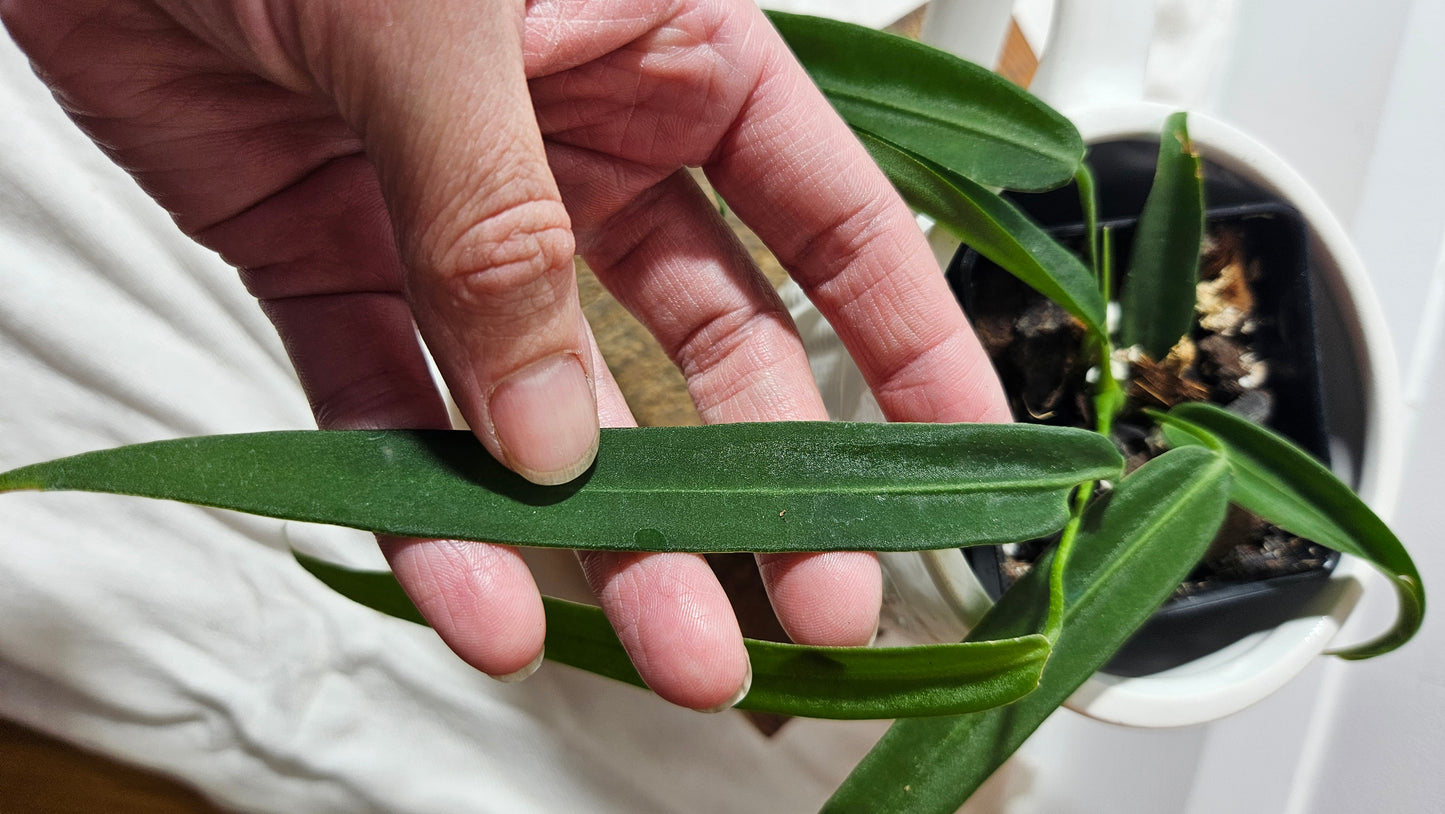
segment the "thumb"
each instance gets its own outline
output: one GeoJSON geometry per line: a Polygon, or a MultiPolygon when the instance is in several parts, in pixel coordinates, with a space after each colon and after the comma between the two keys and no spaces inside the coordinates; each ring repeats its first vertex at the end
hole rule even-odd
{"type": "Polygon", "coordinates": [[[342,115],[362,137],[380,180],[407,273],[407,292],[417,324],[467,422],[493,455],[522,476],[544,485],[565,482],[587,469],[596,453],[598,425],[592,361],[577,293],[570,222],[549,169],[527,89],[521,47],[524,6],[520,0],[372,1],[299,5],[298,14],[323,14],[307,58],[323,87],[334,97],[342,115]]]}

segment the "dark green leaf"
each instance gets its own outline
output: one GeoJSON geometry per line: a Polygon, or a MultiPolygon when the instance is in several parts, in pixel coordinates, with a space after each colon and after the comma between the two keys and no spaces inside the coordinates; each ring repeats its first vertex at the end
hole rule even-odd
{"type": "Polygon", "coordinates": [[[1192,327],[1203,226],[1202,164],[1189,139],[1184,112],[1168,118],[1162,134],[1155,178],[1136,229],[1121,300],[1121,334],[1124,346],[1138,345],[1154,360],[1161,360],[1192,327]]]}
{"type": "Polygon", "coordinates": [[[990,71],[923,44],[893,35],[831,20],[775,12],[768,15],[804,67],[845,121],[983,184],[1019,190],[1040,190],[1059,186],[1071,180],[1084,154],[1082,139],[1068,120],[1017,86],[990,71]]]}
{"type": "MultiPolygon", "coordinates": [[[[1027,633],[1006,640],[899,648],[823,648],[745,640],[753,671],[753,686],[738,708],[788,715],[842,719],[887,718],[958,713],[989,708],[1019,699],[1036,687],[1050,647],[1042,635],[1027,633]]],[[[644,685],[600,608],[544,597],[547,629],[545,648],[546,658],[639,686],[644,685]]],[[[355,572],[297,554],[304,567],[337,592],[364,605],[408,621],[426,624],[390,572],[355,572]]]]}
{"type": "Polygon", "coordinates": [[[1074,315],[1095,333],[1103,334],[1105,305],[1094,277],[1081,261],[1004,198],[962,176],[871,133],[858,130],[861,141],[910,206],[934,219],[959,239],[1074,315]]]}
{"type": "MultiPolygon", "coordinates": [[[[1202,554],[1223,519],[1229,488],[1229,467],[1219,455],[1202,448],[1171,450],[1125,478],[1109,497],[1091,506],[1064,573],[1067,596],[1064,624],[1037,691],[1009,706],[963,716],[904,720],[895,723],[827,804],[824,812],[896,812],[952,814],[1058,706],[1110,658],[1168,596],[1202,554]]],[[[1006,637],[1036,624],[1047,594],[1049,558],[1043,559],[1008,592],[969,637],[1006,637]]]]}
{"type": "Polygon", "coordinates": [[[527,482],[495,462],[469,433],[458,431],[283,432],[181,439],[89,453],[0,474],[0,492],[24,488],[110,492],[178,500],[282,518],[350,526],[383,533],[567,548],[660,551],[919,550],[1026,538],[1056,531],[1067,519],[1066,495],[1079,481],[1117,476],[1122,461],[1108,440],[1087,431],[1017,425],[855,424],[820,422],[773,422],[711,426],[604,430],[595,467],[568,485],[544,488],[527,482]]]}
{"type": "Polygon", "coordinates": [[[1422,624],[1425,606],[1424,586],[1416,566],[1395,534],[1351,489],[1305,451],[1273,433],[1217,407],[1203,403],[1179,405],[1162,417],[1170,442],[1178,445],[1203,443],[1189,431],[1206,433],[1221,443],[1235,476],[1230,500],[1287,531],[1371,563],[1389,577],[1398,593],[1399,609],[1395,625],[1381,637],[1336,655],[1358,660],[1394,650],[1413,637],[1422,624]]]}

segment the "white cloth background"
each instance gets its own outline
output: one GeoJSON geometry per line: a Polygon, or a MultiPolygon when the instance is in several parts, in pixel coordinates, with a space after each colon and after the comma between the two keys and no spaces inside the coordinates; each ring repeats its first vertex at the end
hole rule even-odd
{"type": "MultiPolygon", "coordinates": [[[[633,688],[551,664],[520,685],[501,685],[465,667],[427,630],[380,616],[330,593],[298,568],[286,552],[287,539],[327,542],[374,561],[370,540],[339,532],[154,501],[92,495],[19,493],[0,496],[0,715],[102,752],[183,778],[222,805],[253,812],[750,812],[814,810],[882,731],[882,724],[795,721],[773,740],[762,738],[738,712],[710,716],[677,709],[633,688]]],[[[194,434],[311,427],[308,410],[271,329],[227,267],[180,235],[168,218],[66,121],[7,38],[0,38],[0,469],[113,445],[194,434]]]]}

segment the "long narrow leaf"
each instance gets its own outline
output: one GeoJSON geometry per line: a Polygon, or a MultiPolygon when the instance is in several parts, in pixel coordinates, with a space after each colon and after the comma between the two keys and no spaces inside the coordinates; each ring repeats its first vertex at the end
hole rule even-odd
{"type": "Polygon", "coordinates": [[[858,136],[877,163],[910,206],[934,219],[966,244],[1069,312],[1097,334],[1104,333],[1105,304],[1093,275],[1082,262],[1004,198],[974,182],[877,135],[859,129],[858,136]]]}
{"type": "Polygon", "coordinates": [[[1128,269],[1121,296],[1121,337],[1125,346],[1139,345],[1154,360],[1161,360],[1192,327],[1203,226],[1202,162],[1189,140],[1184,112],[1170,116],[1163,129],[1155,177],[1135,232],[1128,269]]]}
{"type": "Polygon", "coordinates": [[[1038,190],[1057,187],[1071,180],[1085,152],[1081,137],[1069,121],[1035,97],[992,72],[915,41],[863,27],[825,19],[773,12],[769,17],[822,92],[849,125],[883,137],[980,183],[1017,190],[1038,190]]]}
{"type": "MultiPolygon", "coordinates": [[[[1106,662],[1172,591],[1203,552],[1223,519],[1229,488],[1229,467],[1219,455],[1201,448],[1171,450],[1125,478],[1109,498],[1091,507],[1065,570],[1067,601],[1063,628],[1037,691],[1009,706],[962,716],[897,721],[824,807],[824,812],[899,812],[948,814],[955,811],[1073,691],[1106,662]]],[[[1050,559],[1045,557],[1000,600],[970,636],[1009,637],[1012,631],[1033,626],[1047,590],[1050,559]]]]}
{"type": "Polygon", "coordinates": [[[1206,433],[1221,443],[1235,476],[1230,500],[1289,532],[1369,562],[1387,576],[1396,588],[1399,604],[1396,622],[1386,634],[1336,655],[1352,659],[1367,658],[1393,650],[1408,641],[1421,627],[1425,606],[1424,586],[1417,568],[1396,535],[1346,484],[1299,447],[1263,428],[1210,404],[1181,404],[1162,417],[1169,440],[1177,445],[1202,443],[1178,425],[1206,433]]]}
{"type": "Polygon", "coordinates": [[[1016,425],[856,424],[821,422],[777,422],[712,426],[604,430],[596,466],[564,487],[540,487],[525,481],[495,462],[469,433],[456,431],[283,432],[181,439],[89,453],[0,474],[0,490],[33,489],[101,491],[171,499],[282,518],[349,526],[382,533],[568,548],[655,551],[917,550],[1023,539],[1057,530],[1067,519],[1066,495],[1079,481],[1117,476],[1122,461],[1107,440],[1086,431],[1016,425]]]}
{"type": "MultiPolygon", "coordinates": [[[[1049,651],[1049,642],[1041,635],[1028,633],[1002,640],[961,644],[890,648],[824,648],[745,640],[753,671],[753,686],[738,708],[788,715],[844,719],[887,718],[958,713],[989,708],[1016,700],[1036,688],[1049,651]]],[[[600,609],[544,596],[547,628],[546,658],[639,686],[645,686],[600,609]]],[[[408,621],[427,624],[389,572],[355,572],[297,554],[300,564],[338,593],[364,605],[408,621]]]]}

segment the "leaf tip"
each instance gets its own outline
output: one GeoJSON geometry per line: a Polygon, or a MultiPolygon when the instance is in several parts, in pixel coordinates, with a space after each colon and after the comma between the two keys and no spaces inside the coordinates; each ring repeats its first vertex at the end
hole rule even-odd
{"type": "Polygon", "coordinates": [[[0,493],[16,491],[44,491],[44,483],[39,478],[27,476],[28,467],[0,473],[0,493]]]}

